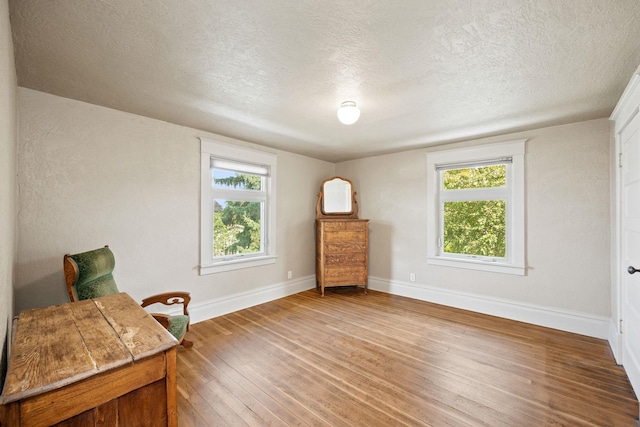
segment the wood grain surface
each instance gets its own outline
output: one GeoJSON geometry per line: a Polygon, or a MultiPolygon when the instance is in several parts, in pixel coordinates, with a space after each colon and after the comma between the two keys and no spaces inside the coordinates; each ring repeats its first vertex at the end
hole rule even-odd
{"type": "Polygon", "coordinates": [[[124,365],[175,346],[177,341],[130,297],[125,292],[93,300],[88,300],[44,308],[24,311],[20,314],[8,370],[0,403],[7,403],[56,389],[107,370],[124,365]]]}
{"type": "Polygon", "coordinates": [[[312,290],[192,325],[194,348],[178,352],[178,404],[181,426],[368,426],[637,426],[638,403],[623,369],[616,365],[606,341],[376,292],[330,292],[323,298],[312,290]]]}
{"type": "Polygon", "coordinates": [[[27,311],[20,313],[3,394],[0,398],[0,426],[60,427],[79,426],[177,426],[176,339],[138,304],[127,295],[123,293],[89,300],[27,311]]]}
{"type": "Polygon", "coordinates": [[[368,279],[368,220],[356,219],[316,219],[316,276],[317,286],[324,297],[325,287],[353,286],[364,286],[366,292],[368,279]]]}

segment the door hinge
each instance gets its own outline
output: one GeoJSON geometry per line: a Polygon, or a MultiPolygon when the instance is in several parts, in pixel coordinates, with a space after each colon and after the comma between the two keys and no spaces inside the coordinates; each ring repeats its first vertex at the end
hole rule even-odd
{"type": "Polygon", "coordinates": [[[622,168],[622,153],[619,153],[619,168],[622,168]]]}
{"type": "Polygon", "coordinates": [[[623,319],[620,319],[619,322],[619,329],[621,335],[623,332],[623,319]]]}

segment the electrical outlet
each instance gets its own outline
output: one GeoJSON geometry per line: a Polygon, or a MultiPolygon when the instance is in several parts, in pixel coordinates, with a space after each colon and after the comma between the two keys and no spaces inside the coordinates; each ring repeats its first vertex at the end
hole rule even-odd
{"type": "Polygon", "coordinates": [[[292,279],[292,271],[288,271],[287,276],[288,279],[292,279]]]}
{"type": "Polygon", "coordinates": [[[410,276],[410,280],[411,282],[415,282],[416,278],[415,273],[411,273],[410,276]]]}

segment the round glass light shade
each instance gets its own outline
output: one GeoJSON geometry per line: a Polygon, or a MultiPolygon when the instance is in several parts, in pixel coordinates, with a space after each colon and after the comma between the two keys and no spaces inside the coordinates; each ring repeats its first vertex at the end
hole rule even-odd
{"type": "Polygon", "coordinates": [[[360,111],[357,107],[355,101],[344,101],[341,105],[337,112],[338,119],[345,125],[349,125],[354,123],[358,120],[360,115],[360,111]]]}

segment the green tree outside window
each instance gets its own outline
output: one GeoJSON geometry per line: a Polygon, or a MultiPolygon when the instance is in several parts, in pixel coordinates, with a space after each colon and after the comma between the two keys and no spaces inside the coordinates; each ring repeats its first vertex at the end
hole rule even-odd
{"type": "MultiPolygon", "coordinates": [[[[472,200],[468,201],[444,201],[443,212],[444,225],[443,234],[443,248],[446,253],[504,258],[506,254],[506,216],[507,208],[505,200],[472,200]]],[[[443,171],[443,190],[467,190],[502,187],[506,186],[506,166],[502,164],[471,168],[453,169],[443,171]]]]}
{"type": "MultiPolygon", "coordinates": [[[[261,218],[263,209],[262,202],[215,199],[214,204],[213,227],[214,238],[213,251],[213,256],[219,256],[256,253],[261,251],[261,218]]],[[[245,174],[235,174],[234,176],[219,178],[214,178],[214,186],[250,190],[261,190],[262,181],[260,176],[245,174]]]]}

